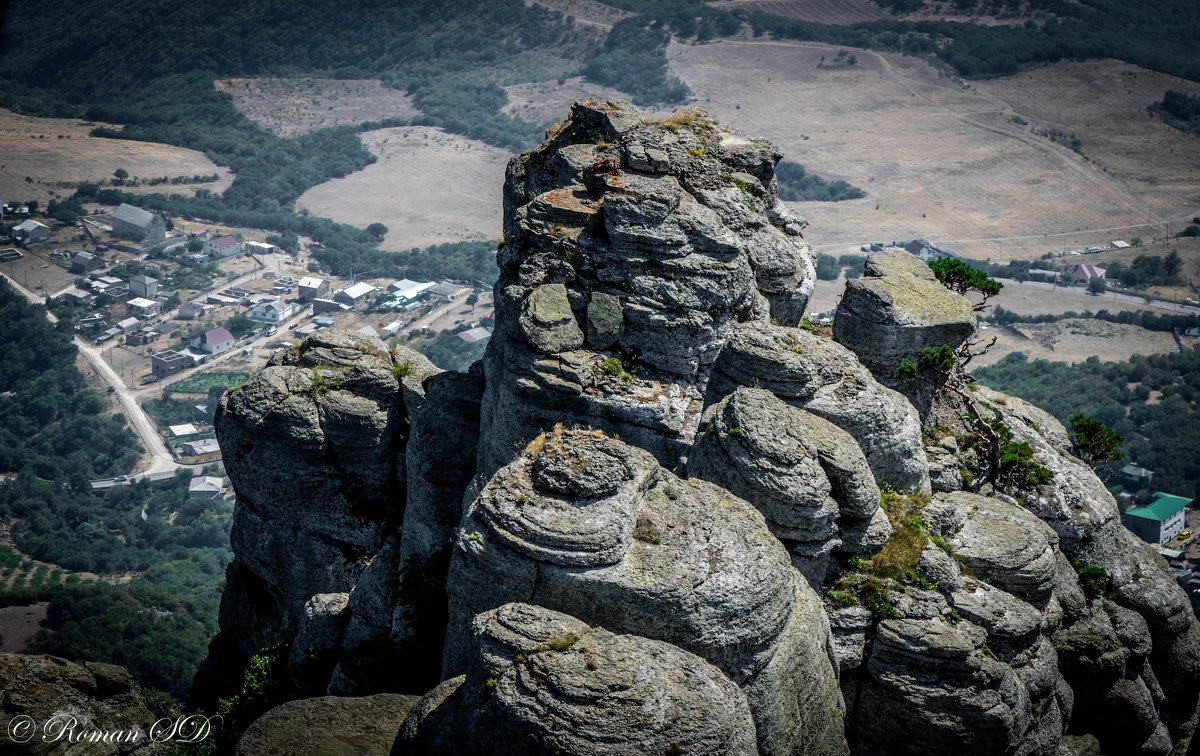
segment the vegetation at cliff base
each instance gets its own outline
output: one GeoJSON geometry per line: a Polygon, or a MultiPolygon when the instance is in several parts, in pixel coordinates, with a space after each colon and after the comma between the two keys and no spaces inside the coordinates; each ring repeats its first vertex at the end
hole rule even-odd
{"type": "Polygon", "coordinates": [[[167,480],[92,490],[90,479],[130,472],[141,454],[141,446],[121,415],[104,415],[109,401],[87,385],[76,364],[77,351],[68,326],[50,324],[42,307],[28,303],[0,279],[0,460],[0,470],[14,475],[0,483],[0,517],[20,554],[0,549],[0,606],[50,601],[45,627],[35,638],[30,650],[74,659],[110,662],[126,666],[140,683],[185,700],[194,673],[216,631],[220,581],[230,557],[229,536],[232,502],[189,498],[190,471],[167,480]],[[92,572],[107,579],[83,579],[67,572],[92,572]],[[122,574],[129,579],[119,585],[107,582],[122,574]]]}
{"type": "MultiPolygon", "coordinates": [[[[1154,488],[1194,499],[1200,490],[1200,354],[1190,351],[1150,356],[1136,355],[1122,362],[1101,362],[1096,356],[1074,366],[1042,359],[1031,361],[1021,352],[1011,353],[993,365],[974,369],[974,376],[988,386],[1023,398],[1049,412],[1070,428],[1072,416],[1083,415],[1094,420],[1125,440],[1120,446],[1126,460],[1155,472],[1154,488]]],[[[1108,440],[1098,450],[1109,446],[1108,440]]]]}

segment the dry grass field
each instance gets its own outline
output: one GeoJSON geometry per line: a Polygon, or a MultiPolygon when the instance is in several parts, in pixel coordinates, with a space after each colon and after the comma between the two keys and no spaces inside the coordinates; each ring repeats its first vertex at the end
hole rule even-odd
{"type": "Polygon", "coordinates": [[[1171,334],[1163,332],[1151,332],[1136,326],[1089,319],[1069,319],[1053,323],[1029,325],[1018,325],[982,330],[979,335],[989,341],[993,335],[997,337],[997,342],[987,353],[974,359],[970,364],[971,369],[995,363],[1011,352],[1018,351],[1025,353],[1030,359],[1045,359],[1058,362],[1075,363],[1085,361],[1088,357],[1097,356],[1103,361],[1123,361],[1135,354],[1153,354],[1174,352],[1178,348],[1171,334]]]}
{"type": "Polygon", "coordinates": [[[510,102],[504,109],[505,113],[529,122],[557,121],[565,117],[573,103],[591,97],[601,100],[620,100],[628,98],[616,89],[586,81],[583,77],[570,77],[561,86],[555,80],[514,85],[505,88],[510,102]]]}
{"type": "MultiPolygon", "coordinates": [[[[1178,348],[1172,336],[1165,332],[1150,332],[1139,327],[1090,319],[1070,319],[1055,323],[982,328],[975,337],[987,343],[994,336],[998,339],[985,355],[975,358],[971,363],[971,368],[995,363],[1010,352],[1021,351],[1032,357],[1071,363],[1083,361],[1094,354],[1104,360],[1124,360],[1134,354],[1149,354],[1173,352],[1178,348]]],[[[1168,315],[1173,310],[1114,299],[1111,295],[1092,296],[1079,289],[1064,289],[1006,282],[1000,294],[989,300],[989,305],[1028,315],[1107,310],[1113,312],[1144,310],[1168,315]]],[[[846,282],[840,279],[836,281],[819,281],[809,307],[810,312],[822,312],[836,307],[846,282]]]]}
{"type": "Polygon", "coordinates": [[[232,183],[233,175],[212,162],[200,152],[162,144],[89,137],[89,132],[99,124],[70,119],[35,118],[0,109],[0,197],[6,202],[36,200],[43,206],[56,194],[63,197],[71,195],[78,183],[111,179],[115,170],[123,167],[132,177],[151,178],[220,174],[217,182],[129,188],[133,192],[167,191],[180,194],[193,194],[198,187],[221,193],[232,183]]]}
{"type": "MultiPolygon", "coordinates": [[[[1166,227],[1154,220],[1191,218],[1200,189],[1200,142],[1148,117],[1143,109],[1168,87],[1200,92],[1198,85],[1143,71],[1120,79],[1122,97],[1106,97],[1113,82],[1066,63],[1008,79],[967,84],[915,59],[858,50],[856,65],[830,67],[838,49],[821,44],[743,39],[700,45],[672,45],[669,52],[673,71],[692,87],[701,106],[747,133],[769,137],[791,158],[826,178],[847,180],[869,193],[866,199],[836,203],[799,203],[797,209],[812,220],[810,239],[830,252],[846,252],[864,241],[926,237],[944,242],[968,256],[994,259],[1035,258],[1047,251],[1101,243],[1117,237],[1162,235],[1166,227]],[[1062,145],[1030,132],[1039,123],[1079,133],[1092,164],[1062,145]],[[1011,117],[1022,117],[1031,125],[1019,126],[1011,117]],[[1157,184],[1139,179],[1162,175],[1157,184]]],[[[1118,73],[1125,69],[1107,60],[1084,65],[1118,73]]]]}
{"type": "Polygon", "coordinates": [[[261,127],[286,138],[334,126],[360,123],[394,117],[409,118],[419,113],[406,93],[385,86],[378,80],[344,80],[313,78],[240,78],[214,81],[216,90],[231,93],[236,108],[261,127]]]}
{"type": "Polygon", "coordinates": [[[379,221],[390,228],[382,247],[397,250],[456,240],[495,238],[500,235],[501,193],[505,166],[510,156],[507,151],[429,127],[388,128],[363,134],[363,142],[380,159],[376,163],[348,177],[327,182],[307,191],[298,199],[296,208],[364,228],[371,223],[379,221]]]}

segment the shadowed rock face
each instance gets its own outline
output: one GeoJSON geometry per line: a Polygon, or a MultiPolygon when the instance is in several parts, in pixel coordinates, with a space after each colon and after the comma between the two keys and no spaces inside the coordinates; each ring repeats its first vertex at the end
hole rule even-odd
{"type": "Polygon", "coordinates": [[[960,347],[974,327],[970,304],[939,286],[921,263],[895,252],[876,256],[842,301],[833,341],[800,322],[813,277],[802,225],[775,199],[775,149],[693,113],[648,121],[629,108],[595,102],[577,105],[545,144],[509,164],[494,335],[483,360],[466,373],[441,373],[417,356],[353,334],[319,333],[224,399],[217,428],[238,498],[232,565],[210,668],[233,649],[245,654],[281,639],[293,642],[290,667],[298,694],[425,693],[400,726],[393,753],[573,753],[950,754],[1183,753],[1195,728],[1200,681],[1200,627],[1162,560],[1122,528],[1115,502],[1090,468],[1070,455],[1071,438],[1053,418],[1011,396],[949,389],[946,378],[891,390],[895,364],[927,346],[960,347]],[[987,441],[965,417],[1002,421],[1054,477],[1043,485],[989,482],[987,441]],[[1076,569],[1100,567],[1108,578],[1084,587],[1076,569]]]}
{"type": "Polygon", "coordinates": [[[152,710],[128,671],[116,665],[89,662],[77,664],[55,656],[2,653],[0,658],[0,721],[5,729],[3,753],[42,755],[70,753],[120,754],[124,756],[151,756],[167,752],[166,744],[151,741],[149,729],[163,715],[152,710]],[[73,731],[78,738],[93,732],[122,732],[117,742],[68,741],[67,734],[73,731]],[[37,726],[35,731],[23,733],[20,724],[22,718],[29,718],[37,726]],[[65,731],[58,730],[52,720],[66,727],[65,731]],[[71,718],[77,723],[72,731],[71,718]]]}
{"type": "Polygon", "coordinates": [[[719,669],[676,646],[634,635],[620,635],[588,625],[568,615],[525,604],[508,604],[478,615],[472,622],[469,657],[463,676],[450,679],[429,698],[441,699],[436,707],[424,706],[405,722],[393,752],[406,753],[489,752],[507,754],[634,754],[675,752],[719,755],[756,754],[755,728],[746,696],[719,669]]]}

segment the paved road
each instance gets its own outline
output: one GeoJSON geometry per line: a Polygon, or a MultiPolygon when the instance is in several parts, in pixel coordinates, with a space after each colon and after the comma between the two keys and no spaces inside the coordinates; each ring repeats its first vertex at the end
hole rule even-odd
{"type": "MultiPolygon", "coordinates": [[[[119,375],[103,359],[99,351],[76,336],[74,342],[86,359],[93,365],[104,380],[113,387],[135,431],[141,439],[144,446],[153,457],[149,467],[130,476],[131,480],[161,474],[173,475],[176,468],[183,467],[198,469],[203,466],[181,465],[174,460],[151,420],[137,402],[130,388],[126,386],[119,375]]],[[[37,295],[21,286],[5,275],[12,286],[32,303],[45,305],[45,297],[37,295]]],[[[57,318],[47,310],[47,318],[52,322],[57,322],[57,318]]],[[[111,486],[111,481],[103,481],[111,486]]]]}

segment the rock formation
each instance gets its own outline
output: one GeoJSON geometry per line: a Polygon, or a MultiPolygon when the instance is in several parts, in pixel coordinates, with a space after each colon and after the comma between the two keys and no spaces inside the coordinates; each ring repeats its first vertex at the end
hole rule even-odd
{"type": "Polygon", "coordinates": [[[0,653],[0,725],[3,729],[0,753],[41,754],[97,754],[129,756],[149,756],[166,753],[169,747],[162,735],[169,722],[177,722],[177,714],[153,710],[126,669],[115,665],[92,662],[77,664],[55,656],[0,653]]]}
{"type": "MultiPolygon", "coordinates": [[[[803,227],[776,198],[775,149],[689,110],[652,120],[621,104],[587,102],[507,168],[495,331],[483,360],[465,373],[441,373],[419,356],[355,334],[317,333],[221,400],[217,430],[239,502],[220,632],[198,690],[220,691],[220,670],[262,647],[287,642],[295,696],[422,694],[389,741],[395,753],[598,753],[924,754],[1184,753],[1196,727],[1200,671],[1200,628],[1161,558],[1121,527],[1116,503],[1088,466],[1070,455],[1070,436],[1053,418],[1015,398],[967,386],[954,370],[896,371],[926,348],[959,350],[975,328],[972,307],[904,252],[877,254],[843,298],[831,335],[802,319],[815,277],[803,227]],[[1020,463],[997,463],[998,441],[1029,445],[1020,463]]],[[[272,740],[271,719],[254,729],[259,743],[272,740]]]]}

